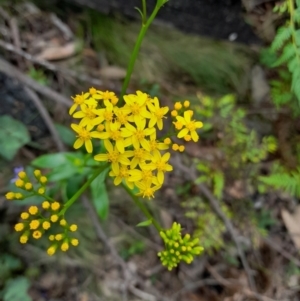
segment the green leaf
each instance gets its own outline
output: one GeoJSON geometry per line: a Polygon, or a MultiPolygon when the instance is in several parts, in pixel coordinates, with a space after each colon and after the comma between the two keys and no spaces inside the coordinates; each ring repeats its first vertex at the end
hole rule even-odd
{"type": "Polygon", "coordinates": [[[97,212],[98,216],[103,220],[107,219],[109,208],[109,201],[107,192],[106,187],[104,181],[109,170],[109,166],[92,182],[91,187],[92,196],[92,200],[97,212]]]}
{"type": "Polygon", "coordinates": [[[0,155],[4,157],[4,158],[8,160],[12,160],[16,154],[19,149],[30,141],[30,136],[28,131],[25,125],[19,121],[14,119],[9,116],[5,115],[0,117],[0,144],[1,146],[0,151],[0,155]]]}
{"type": "Polygon", "coordinates": [[[152,219],[150,219],[145,221],[144,221],[137,224],[136,227],[146,227],[152,224],[152,219]]]}
{"type": "Polygon", "coordinates": [[[52,172],[50,172],[47,176],[49,180],[50,181],[54,182],[66,179],[68,179],[78,173],[81,173],[82,169],[69,163],[70,164],[64,164],[61,166],[54,168],[52,172]]]}
{"type": "Polygon", "coordinates": [[[29,280],[25,277],[17,277],[19,278],[12,279],[7,282],[4,288],[3,295],[3,301],[32,301],[32,299],[28,294],[28,290],[30,286],[30,284],[29,280]]]}
{"type": "Polygon", "coordinates": [[[60,124],[55,124],[55,127],[57,131],[58,132],[60,137],[65,144],[72,147],[75,141],[75,135],[73,131],[69,128],[60,124]]]}
{"type": "Polygon", "coordinates": [[[287,40],[291,37],[292,33],[292,29],[289,25],[288,27],[283,27],[279,28],[275,37],[272,43],[271,48],[273,51],[277,51],[282,48],[282,47],[287,40]]]}
{"type": "Polygon", "coordinates": [[[43,155],[37,158],[31,162],[31,164],[39,168],[54,168],[62,165],[66,163],[68,160],[66,156],[67,153],[62,152],[62,153],[49,154],[43,155]]]}

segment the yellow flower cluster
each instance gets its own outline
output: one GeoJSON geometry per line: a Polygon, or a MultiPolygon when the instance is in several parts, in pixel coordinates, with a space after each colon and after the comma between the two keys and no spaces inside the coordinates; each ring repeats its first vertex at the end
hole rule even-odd
{"type": "Polygon", "coordinates": [[[174,105],[174,109],[171,113],[172,116],[177,120],[173,122],[173,123],[177,131],[179,131],[177,135],[178,138],[182,138],[186,141],[192,141],[196,142],[200,139],[196,130],[202,128],[204,124],[200,121],[192,120],[193,115],[194,113],[192,110],[188,109],[190,105],[190,102],[186,100],[183,103],[177,102],[174,105]],[[181,117],[180,114],[184,114],[181,117]]]}
{"type": "MultiPolygon", "coordinates": [[[[170,158],[170,152],[164,152],[171,147],[172,140],[168,137],[162,141],[158,140],[157,130],[163,130],[163,122],[169,110],[169,107],[161,107],[157,97],[151,98],[148,94],[138,91],[134,94],[124,95],[124,105],[118,106],[119,98],[112,92],[108,91],[104,92],[91,88],[89,92],[77,95],[73,98],[74,102],[69,112],[74,118],[80,119],[79,124],[71,124],[72,129],[76,132],[77,138],[74,144],[74,148],[77,149],[84,145],[88,153],[93,153],[93,148],[92,139],[99,139],[103,141],[106,152],[93,156],[96,161],[111,163],[111,170],[109,175],[114,178],[114,184],[117,185],[124,181],[131,190],[135,187],[139,190],[138,195],[149,198],[154,197],[154,193],[163,185],[165,172],[171,171],[173,168],[168,162],[170,158]]],[[[195,130],[199,127],[199,122],[188,120],[183,125],[185,128],[182,136],[182,130],[178,135],[178,137],[188,136],[189,131],[194,138],[197,134],[195,130]]],[[[172,150],[184,152],[184,145],[172,144],[172,150]]],[[[191,119],[192,114],[188,113],[191,119]]],[[[180,118],[178,122],[182,122],[180,118]]]]}
{"type": "Polygon", "coordinates": [[[63,228],[61,233],[49,235],[49,240],[53,242],[47,252],[49,255],[53,255],[58,247],[63,251],[67,251],[69,248],[69,243],[76,247],[79,243],[76,238],[70,237],[69,233],[77,231],[77,225],[68,225],[67,221],[63,218],[60,215],[61,204],[45,195],[45,185],[48,180],[46,176],[42,175],[40,170],[34,170],[34,176],[39,183],[35,184],[30,181],[28,176],[24,171],[18,172],[18,177],[15,182],[15,186],[20,189],[30,192],[30,194],[22,194],[18,192],[9,192],[5,195],[8,200],[19,199],[23,199],[35,195],[39,195],[47,198],[42,203],[40,208],[37,206],[30,206],[27,211],[21,213],[20,217],[21,221],[15,225],[15,231],[22,233],[20,237],[20,242],[24,245],[28,240],[31,236],[35,239],[40,239],[45,233],[47,231],[51,229],[52,225],[56,223],[63,228]]]}
{"type": "Polygon", "coordinates": [[[45,186],[48,180],[45,176],[42,175],[40,170],[34,170],[34,176],[36,180],[37,183],[35,183],[31,182],[28,176],[25,171],[20,171],[17,178],[14,183],[17,189],[24,191],[22,192],[24,193],[18,192],[8,192],[6,195],[6,199],[9,200],[21,200],[28,197],[36,194],[39,195],[44,195],[45,191],[45,186]]]}
{"type": "Polygon", "coordinates": [[[176,267],[182,260],[188,264],[190,264],[193,260],[195,255],[198,255],[202,253],[204,249],[199,244],[199,239],[192,239],[188,233],[183,238],[181,232],[181,224],[174,222],[171,228],[167,230],[160,232],[160,235],[164,242],[165,246],[165,250],[158,253],[158,257],[159,255],[162,265],[166,266],[170,270],[176,267]]]}

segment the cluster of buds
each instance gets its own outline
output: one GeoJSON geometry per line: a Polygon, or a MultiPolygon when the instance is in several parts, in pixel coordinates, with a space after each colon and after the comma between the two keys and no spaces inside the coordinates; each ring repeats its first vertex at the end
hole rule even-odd
{"type": "Polygon", "coordinates": [[[20,232],[21,234],[20,239],[20,243],[24,244],[28,242],[29,238],[39,239],[47,232],[52,230],[54,224],[58,224],[62,229],[61,233],[49,235],[49,239],[52,243],[47,252],[49,255],[53,255],[59,247],[62,251],[67,251],[69,248],[69,243],[76,247],[78,244],[78,239],[70,237],[70,232],[74,232],[78,229],[76,224],[68,225],[67,221],[60,215],[61,204],[60,203],[45,195],[46,186],[45,186],[48,181],[47,177],[43,175],[40,170],[35,170],[33,173],[36,180],[35,183],[31,182],[26,172],[22,171],[19,172],[15,181],[15,186],[19,189],[24,191],[24,193],[16,192],[8,192],[5,197],[9,200],[18,200],[27,198],[34,195],[38,195],[45,198],[41,205],[41,209],[37,206],[30,206],[27,211],[21,213],[19,222],[15,226],[15,231],[20,232]]]}
{"type": "MultiPolygon", "coordinates": [[[[172,144],[171,134],[164,139],[159,139],[158,131],[163,129],[164,123],[170,108],[161,106],[157,97],[151,98],[148,94],[138,91],[134,94],[124,95],[124,104],[119,105],[119,100],[114,92],[97,90],[91,87],[88,92],[77,95],[73,98],[74,102],[69,112],[75,119],[80,119],[79,124],[71,124],[72,129],[76,132],[77,139],[74,144],[75,149],[79,148],[84,145],[88,153],[93,153],[92,139],[101,139],[107,152],[94,155],[94,160],[110,162],[112,170],[109,175],[114,178],[114,184],[118,185],[123,182],[131,189],[137,188],[138,194],[143,197],[152,198],[155,192],[163,186],[165,173],[174,170],[169,161],[171,154],[166,151],[170,148],[176,151],[184,152],[185,147],[176,143],[172,144]]],[[[189,101],[185,101],[183,105],[179,102],[175,104],[175,110],[170,113],[177,121],[172,123],[176,126],[172,132],[181,130],[177,134],[177,138],[183,138],[187,141],[198,141],[199,137],[196,130],[202,127],[203,122],[192,120],[193,110],[186,110],[190,105],[189,101]]]]}
{"type": "Polygon", "coordinates": [[[163,266],[167,267],[168,270],[171,270],[176,267],[182,260],[188,264],[190,264],[193,260],[195,255],[200,255],[204,249],[199,244],[199,238],[192,239],[188,233],[182,238],[181,229],[181,224],[174,222],[171,228],[167,230],[160,232],[160,235],[164,242],[165,246],[165,250],[158,253],[163,266]]]}

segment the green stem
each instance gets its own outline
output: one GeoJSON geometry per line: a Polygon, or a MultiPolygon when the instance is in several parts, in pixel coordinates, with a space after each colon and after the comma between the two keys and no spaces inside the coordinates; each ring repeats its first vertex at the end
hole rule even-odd
{"type": "Polygon", "coordinates": [[[151,220],[154,226],[157,230],[158,232],[162,231],[162,229],[158,222],[155,219],[148,210],[145,205],[141,202],[137,196],[133,194],[133,193],[127,186],[122,183],[123,188],[124,188],[131,197],[135,203],[148,219],[151,220]]]}
{"type": "Polygon", "coordinates": [[[142,0],[142,4],[143,14],[143,24],[146,23],[147,17],[147,13],[146,0],[142,0]]]}
{"type": "Polygon", "coordinates": [[[93,173],[93,174],[81,188],[69,199],[62,209],[59,214],[60,216],[65,214],[65,213],[68,209],[81,195],[90,185],[108,166],[108,164],[106,164],[102,166],[97,170],[93,173]]]}
{"type": "MultiPolygon", "coordinates": [[[[139,51],[144,37],[150,25],[156,16],[161,6],[161,5],[156,4],[156,5],[151,15],[147,21],[146,23],[143,23],[140,31],[135,45],[132,53],[130,59],[127,69],[126,76],[122,86],[122,89],[120,95],[120,101],[122,104],[124,94],[125,94],[129,84],[130,80],[139,51]]],[[[146,1],[142,0],[144,1],[143,3],[146,1]]]]}

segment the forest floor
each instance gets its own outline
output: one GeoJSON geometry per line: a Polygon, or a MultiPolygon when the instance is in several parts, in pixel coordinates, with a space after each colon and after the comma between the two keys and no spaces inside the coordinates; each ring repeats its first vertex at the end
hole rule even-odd
{"type": "MultiPolygon", "coordinates": [[[[148,205],[165,228],[170,227],[173,221],[180,221],[186,230],[201,229],[203,243],[211,246],[190,265],[183,264],[171,273],[161,266],[156,253],[162,249],[161,240],[152,228],[138,228],[134,226],[144,219],[121,189],[115,187],[110,180],[107,181],[110,203],[109,217],[100,223],[87,198],[75,205],[71,213],[80,228],[80,246],[66,254],[60,254],[50,257],[46,254],[43,242],[21,246],[13,227],[25,206],[4,200],[14,168],[27,165],[42,154],[73,150],[62,142],[62,133],[53,124],[68,127],[71,121],[68,111],[73,96],[92,87],[119,92],[138,25],[125,21],[118,16],[114,19],[89,11],[79,12],[70,8],[66,19],[57,11],[44,11],[31,2],[21,2],[14,6],[7,4],[0,5],[0,93],[1,97],[0,116],[8,115],[20,121],[27,127],[32,141],[22,147],[11,161],[0,159],[0,299],[7,301],[77,300],[82,301],[102,300],[193,301],[272,301],[300,301],[300,271],[299,242],[292,229],[299,228],[300,218],[298,200],[284,193],[272,192],[261,194],[244,179],[227,173],[222,202],[205,186],[194,181],[198,176],[197,163],[204,161],[222,162],[216,138],[204,133],[199,142],[192,146],[186,145],[186,153],[174,155],[171,162],[175,171],[167,177],[164,187],[148,205]],[[194,210],[205,219],[198,222],[187,218],[188,207],[193,208],[195,201],[205,205],[194,210]],[[44,107],[49,114],[50,120],[40,113],[44,107]]],[[[236,95],[238,105],[247,111],[247,124],[258,131],[260,137],[273,133],[281,142],[290,140],[288,118],[283,110],[274,114],[267,78],[268,74],[259,63],[257,48],[186,35],[167,28],[163,32],[155,26],[145,41],[129,91],[142,90],[160,98],[163,104],[172,106],[175,101],[189,98],[195,108],[200,108],[203,95],[210,95],[214,100],[230,92],[236,95]],[[284,121],[288,122],[284,133],[275,131],[284,121]]],[[[269,162],[280,157],[288,149],[281,146],[276,154],[267,158],[259,168],[267,171],[269,162]]],[[[255,27],[259,31],[263,22],[255,27]]],[[[255,16],[250,17],[258,22],[255,16]]]]}

